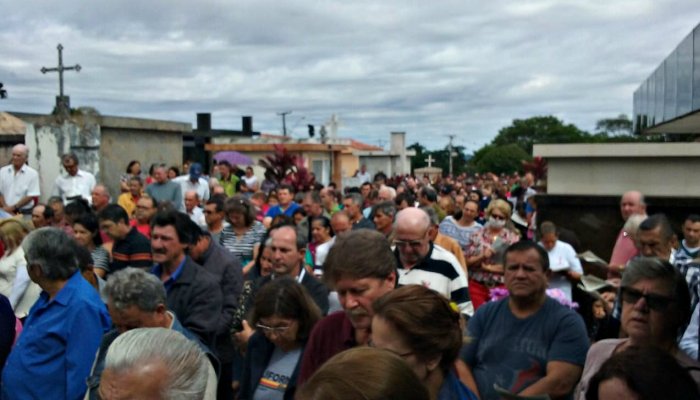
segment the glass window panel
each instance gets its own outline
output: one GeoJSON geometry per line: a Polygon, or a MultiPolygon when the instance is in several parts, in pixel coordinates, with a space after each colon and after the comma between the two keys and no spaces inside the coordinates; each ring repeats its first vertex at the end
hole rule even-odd
{"type": "Polygon", "coordinates": [[[656,86],[655,82],[656,74],[652,73],[648,79],[647,106],[648,126],[650,127],[655,125],[655,118],[656,90],[656,86]]]}
{"type": "Polygon", "coordinates": [[[677,74],[676,78],[677,88],[677,96],[676,115],[679,116],[689,113],[692,109],[693,63],[693,35],[692,33],[684,39],[678,47],[677,52],[677,74]]]}
{"type": "Polygon", "coordinates": [[[693,69],[693,92],[692,90],[693,102],[692,111],[699,110],[700,108],[700,29],[696,28],[694,32],[693,69]]]}
{"type": "Polygon", "coordinates": [[[677,87],[676,83],[677,57],[677,51],[675,51],[664,61],[664,73],[665,77],[664,82],[664,113],[663,115],[664,121],[669,121],[674,119],[677,117],[676,110],[676,91],[677,87]]]}
{"type": "Polygon", "coordinates": [[[661,124],[664,120],[664,86],[664,64],[661,64],[655,72],[655,86],[656,84],[655,93],[655,124],[661,124]]]}

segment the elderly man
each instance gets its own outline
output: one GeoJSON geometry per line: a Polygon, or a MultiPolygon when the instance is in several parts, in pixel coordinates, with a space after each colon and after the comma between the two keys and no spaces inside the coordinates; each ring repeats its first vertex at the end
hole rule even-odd
{"type": "MultiPolygon", "coordinates": [[[[621,275],[621,271],[627,263],[638,254],[633,240],[623,228],[619,233],[615,244],[608,269],[608,278],[619,278],[621,275]]],[[[622,196],[620,206],[622,219],[626,222],[631,215],[637,214],[646,216],[646,206],[644,197],[639,191],[628,191],[622,196]]]]}
{"type": "Polygon", "coordinates": [[[339,300],[343,310],[329,315],[318,322],[312,331],[303,356],[298,381],[300,387],[324,363],[336,354],[354,347],[366,345],[371,338],[371,324],[373,313],[371,306],[373,301],[396,287],[396,264],[387,240],[380,232],[367,230],[356,230],[342,235],[336,240],[337,246],[333,246],[328,256],[328,261],[324,266],[324,274],[338,292],[339,300]]]}
{"type": "Polygon", "coordinates": [[[344,197],[343,204],[343,210],[347,213],[350,218],[353,230],[360,229],[369,229],[374,230],[375,228],[374,223],[364,217],[362,212],[363,202],[362,194],[357,193],[349,193],[344,197]]]}
{"type": "Polygon", "coordinates": [[[157,164],[154,169],[154,175],[155,181],[147,186],[144,192],[155,199],[156,203],[160,203],[162,201],[169,201],[176,209],[183,211],[184,209],[184,205],[181,186],[176,182],[168,180],[167,169],[167,164],[157,164]]]}
{"type": "Polygon", "coordinates": [[[137,202],[134,219],[130,220],[130,226],[135,227],[139,232],[150,240],[150,221],[157,211],[157,205],[155,199],[148,195],[144,195],[137,202]]]}
{"type": "Polygon", "coordinates": [[[162,283],[153,275],[136,268],[126,268],[110,276],[105,287],[104,292],[108,299],[108,307],[115,329],[105,334],[96,355],[91,374],[88,380],[88,392],[85,400],[99,400],[98,393],[108,351],[115,340],[122,334],[131,330],[141,328],[164,328],[179,332],[198,345],[210,360],[207,389],[208,398],[215,399],[216,393],[218,361],[211,351],[186,329],[182,325],[175,315],[166,308],[166,293],[162,283]]]}
{"type": "Polygon", "coordinates": [[[136,206],[139,200],[143,195],[143,182],[140,177],[136,176],[137,177],[131,177],[128,184],[128,192],[121,194],[118,199],[117,204],[126,210],[131,219],[135,216],[136,206]]]}
{"type": "Polygon", "coordinates": [[[81,399],[86,391],[85,379],[89,376],[91,365],[103,334],[110,329],[110,319],[104,304],[96,290],[81,276],[73,249],[77,246],[74,240],[62,231],[51,228],[42,228],[29,234],[22,243],[30,278],[44,290],[31,309],[24,325],[24,329],[8,359],[2,375],[2,399],[81,399]]]}
{"type": "Polygon", "coordinates": [[[52,196],[56,196],[61,198],[64,204],[68,204],[71,201],[81,198],[91,202],[91,194],[96,184],[94,176],[89,172],[79,169],[79,160],[74,153],[62,155],[61,159],[63,167],[66,173],[61,175],[56,180],[52,192],[52,196]]]}
{"type": "Polygon", "coordinates": [[[343,208],[337,202],[335,191],[330,187],[321,190],[320,195],[322,202],[323,208],[328,214],[332,216],[336,212],[341,210],[343,208]]]}
{"type": "Polygon", "coordinates": [[[149,240],[134,227],[130,226],[128,216],[123,208],[115,204],[109,205],[98,214],[100,229],[111,239],[115,241],[112,250],[112,261],[109,265],[109,270],[97,269],[95,272],[103,278],[107,275],[129,266],[143,268],[148,268],[152,267],[151,247],[149,240]]]}
{"type": "Polygon", "coordinates": [[[167,307],[175,313],[185,327],[199,338],[205,344],[209,346],[213,344],[217,333],[223,300],[221,288],[214,276],[192,260],[186,253],[192,242],[189,218],[184,214],[174,211],[163,211],[156,214],[152,221],[152,234],[151,243],[153,260],[156,264],[151,271],[156,276],[162,281],[168,294],[166,303],[167,307]]]}
{"type": "Polygon", "coordinates": [[[548,395],[552,398],[565,398],[570,395],[581,375],[589,345],[584,323],[579,315],[546,295],[547,278],[550,273],[548,254],[534,242],[523,241],[511,245],[505,252],[504,258],[505,272],[505,285],[509,293],[508,297],[497,302],[486,303],[476,311],[467,328],[471,342],[463,349],[461,358],[467,364],[466,379],[474,378],[481,400],[501,399],[493,387],[495,383],[510,392],[525,396],[548,395]]]}
{"type": "Polygon", "coordinates": [[[194,223],[201,227],[206,227],[206,220],[204,214],[202,210],[199,206],[200,200],[198,193],[194,190],[190,190],[185,193],[185,211],[186,213],[194,223]]]}
{"type": "Polygon", "coordinates": [[[395,255],[398,267],[398,281],[400,285],[419,284],[426,286],[442,294],[456,304],[461,313],[471,316],[474,312],[472,303],[469,296],[467,278],[463,268],[455,256],[446,250],[434,244],[430,239],[431,222],[429,217],[422,209],[414,208],[408,208],[398,213],[396,218],[395,237],[395,255]]]}
{"type": "Polygon", "coordinates": [[[393,227],[394,218],[397,212],[396,205],[391,201],[385,201],[375,205],[373,208],[373,215],[374,213],[373,221],[378,231],[386,236],[391,245],[393,242],[393,233],[394,225],[393,227]]]}
{"type": "Polygon", "coordinates": [[[359,179],[360,183],[371,183],[372,179],[372,175],[367,171],[367,169],[366,165],[362,165],[360,172],[356,175],[359,179]]]}
{"type": "Polygon", "coordinates": [[[141,399],[163,400],[183,398],[198,400],[209,398],[206,393],[210,375],[209,362],[200,347],[182,334],[171,329],[159,328],[141,328],[132,330],[121,335],[114,341],[108,352],[99,392],[100,398],[106,400],[141,399]]]}
{"type": "Polygon", "coordinates": [[[396,191],[393,187],[387,186],[383,186],[379,189],[379,193],[378,198],[380,202],[391,201],[389,202],[394,202],[394,199],[395,201],[397,195],[396,191]]]}
{"type": "Polygon", "coordinates": [[[210,196],[209,181],[202,176],[203,172],[201,164],[197,163],[193,163],[189,169],[189,175],[183,175],[172,180],[181,185],[181,192],[185,194],[184,202],[183,206],[188,206],[186,205],[188,191],[193,191],[197,194],[198,201],[207,202],[210,196]]]}
{"type": "Polygon", "coordinates": [[[313,219],[324,216],[330,220],[331,216],[323,208],[321,196],[318,191],[310,191],[304,195],[304,199],[302,203],[302,206],[307,216],[303,218],[297,227],[301,235],[303,235],[308,242],[312,241],[311,231],[313,219]]]}
{"type": "Polygon", "coordinates": [[[234,395],[231,384],[231,380],[233,372],[233,363],[236,350],[231,340],[230,329],[243,287],[243,268],[238,258],[218,243],[212,239],[209,232],[203,232],[196,224],[191,223],[189,228],[191,232],[191,244],[189,250],[189,256],[205,270],[215,277],[223,296],[222,310],[218,321],[216,335],[216,354],[222,366],[222,371],[217,392],[219,397],[223,399],[232,399],[234,395]]]}
{"type": "Polygon", "coordinates": [[[47,206],[43,204],[37,204],[32,210],[32,222],[35,229],[51,226],[54,214],[53,208],[47,206]]]}
{"type": "Polygon", "coordinates": [[[91,194],[92,202],[92,206],[95,212],[95,213],[99,213],[107,207],[110,203],[111,198],[105,186],[101,184],[99,184],[94,187],[91,194]]]}
{"type": "Polygon", "coordinates": [[[40,195],[39,179],[37,171],[26,165],[28,154],[28,148],[23,144],[18,144],[13,147],[11,164],[0,168],[0,207],[6,212],[12,214],[20,213],[24,215],[30,215],[34,204],[34,199],[40,195]]]}
{"type": "Polygon", "coordinates": [[[439,227],[440,225],[437,213],[435,211],[433,207],[421,207],[420,209],[424,211],[428,216],[430,220],[430,226],[428,235],[433,244],[442,248],[453,254],[457,259],[459,263],[462,267],[466,276],[467,272],[467,265],[463,250],[459,243],[454,239],[439,232],[439,227]]]}

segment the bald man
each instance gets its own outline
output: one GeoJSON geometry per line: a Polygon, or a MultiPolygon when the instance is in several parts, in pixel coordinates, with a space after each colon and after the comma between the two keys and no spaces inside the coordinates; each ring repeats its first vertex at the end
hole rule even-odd
{"type": "Polygon", "coordinates": [[[186,212],[190,219],[194,222],[201,227],[206,228],[206,220],[204,214],[202,210],[199,206],[200,204],[200,200],[197,191],[193,190],[189,190],[185,192],[184,200],[186,212]]]}
{"type": "Polygon", "coordinates": [[[37,172],[26,164],[28,157],[28,148],[23,144],[18,144],[13,147],[11,163],[4,167],[0,168],[0,207],[5,211],[11,214],[20,213],[30,218],[35,201],[34,199],[40,197],[39,177],[37,172]]]}
{"type": "Polygon", "coordinates": [[[401,211],[396,215],[395,240],[395,254],[397,261],[400,285],[419,284],[441,293],[455,303],[461,312],[469,316],[473,315],[473,307],[468,292],[467,277],[460,263],[453,254],[432,242],[429,235],[430,218],[422,209],[410,207],[401,211]]]}
{"type": "MultiPolygon", "coordinates": [[[[633,240],[623,227],[619,233],[612,254],[608,271],[608,278],[617,278],[621,277],[620,268],[639,253],[635,246],[633,240]]],[[[624,193],[621,199],[620,206],[622,218],[626,222],[631,215],[643,215],[646,219],[646,206],[643,194],[638,191],[629,191],[624,193]]]]}

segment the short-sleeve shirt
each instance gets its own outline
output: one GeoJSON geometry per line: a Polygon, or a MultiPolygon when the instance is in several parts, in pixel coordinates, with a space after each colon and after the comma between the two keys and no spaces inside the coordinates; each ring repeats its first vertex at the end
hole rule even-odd
{"type": "Polygon", "coordinates": [[[541,308],[534,314],[525,318],[517,318],[511,311],[508,304],[508,298],[495,302],[486,303],[476,311],[467,328],[471,342],[463,348],[461,358],[472,370],[482,400],[501,399],[492,387],[494,383],[513,393],[518,393],[545,376],[547,364],[553,361],[560,361],[583,366],[589,346],[589,341],[585,325],[580,316],[548,296],[541,308]]]}
{"type": "Polygon", "coordinates": [[[150,241],[134,227],[132,228],[123,240],[115,241],[112,252],[112,256],[113,260],[110,264],[108,273],[112,273],[127,267],[132,267],[145,269],[153,266],[151,251],[150,241]]]}
{"type": "Polygon", "coordinates": [[[270,207],[265,216],[266,217],[274,218],[278,215],[283,213],[289,217],[293,217],[294,212],[301,206],[294,202],[293,201],[287,209],[283,211],[280,205],[275,205],[277,206],[270,207]]]}
{"type": "Polygon", "coordinates": [[[483,227],[482,225],[475,221],[471,227],[465,227],[458,225],[452,216],[448,216],[439,224],[439,232],[456,240],[464,251],[470,243],[470,237],[473,232],[483,227]]]}
{"type": "MultiPolygon", "coordinates": [[[[470,242],[465,252],[465,256],[468,258],[480,255],[488,248],[499,238],[506,244],[512,244],[518,242],[520,238],[515,232],[508,229],[503,229],[495,239],[486,226],[472,233],[470,237],[470,242]]],[[[482,282],[492,280],[497,282],[503,285],[503,274],[498,274],[480,270],[476,270],[471,274],[470,278],[478,282],[482,282]]],[[[496,254],[490,258],[483,260],[482,265],[490,265],[499,264],[502,262],[496,259],[496,254]]]]}
{"type": "Polygon", "coordinates": [[[301,346],[288,352],[284,352],[280,347],[275,346],[273,353],[254,393],[253,400],[283,400],[285,392],[294,371],[301,358],[302,350],[301,346]]]}
{"type": "Polygon", "coordinates": [[[232,226],[228,226],[221,231],[219,242],[222,246],[235,255],[241,262],[243,266],[253,258],[253,251],[256,244],[259,244],[266,233],[266,229],[262,223],[256,220],[250,228],[240,239],[232,226]]]}
{"type": "MultiPolygon", "coordinates": [[[[39,179],[38,173],[27,165],[23,165],[19,171],[15,174],[14,166],[12,164],[0,168],[0,192],[3,196],[6,204],[12,207],[26,197],[38,197],[40,194],[39,179]]],[[[29,211],[35,205],[31,201],[21,208],[29,211]]]]}
{"type": "Polygon", "coordinates": [[[97,246],[91,251],[91,255],[93,260],[93,267],[107,271],[109,270],[110,256],[108,250],[101,246],[97,246]]]}

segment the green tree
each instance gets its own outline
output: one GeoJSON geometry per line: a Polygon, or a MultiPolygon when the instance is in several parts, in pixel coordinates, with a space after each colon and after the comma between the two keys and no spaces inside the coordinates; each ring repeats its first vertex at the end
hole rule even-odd
{"type": "Polygon", "coordinates": [[[590,134],[581,130],[574,125],[570,124],[566,125],[560,120],[553,116],[541,116],[522,120],[517,119],[513,121],[512,125],[501,129],[491,144],[497,146],[505,146],[511,144],[516,144],[526,152],[531,155],[534,143],[578,143],[590,141],[590,134]]]}
{"type": "Polygon", "coordinates": [[[509,174],[515,171],[520,171],[522,167],[522,160],[532,161],[532,157],[516,143],[503,146],[493,147],[480,157],[476,165],[479,173],[492,172],[496,174],[505,173],[509,174]]]}
{"type": "Polygon", "coordinates": [[[632,135],[633,131],[633,122],[625,114],[621,114],[615,118],[610,118],[598,120],[596,124],[596,130],[599,134],[603,133],[611,136],[632,135]]]}
{"type": "Polygon", "coordinates": [[[414,170],[418,168],[421,168],[427,165],[424,158],[427,158],[427,149],[419,143],[417,142],[407,147],[408,150],[414,150],[417,154],[411,158],[411,170],[414,170]]]}

